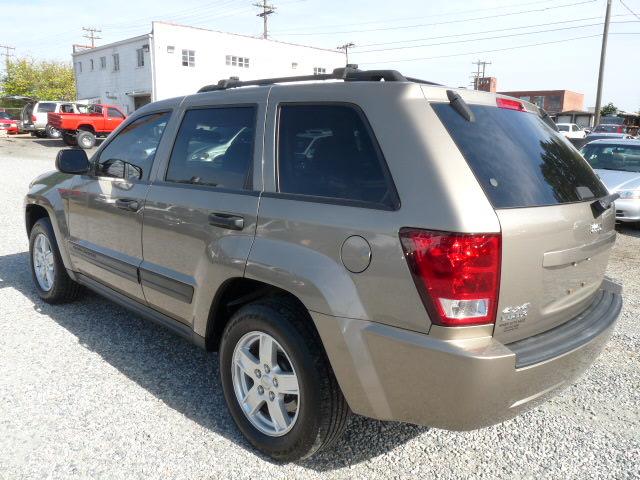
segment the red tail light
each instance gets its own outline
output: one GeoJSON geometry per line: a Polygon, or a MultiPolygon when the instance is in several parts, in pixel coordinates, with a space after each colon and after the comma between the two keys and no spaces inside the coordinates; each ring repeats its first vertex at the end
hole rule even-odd
{"type": "Polygon", "coordinates": [[[35,115],[32,115],[31,118],[32,122],[36,122],[37,118],[35,115]]]}
{"type": "Polygon", "coordinates": [[[522,102],[515,100],[497,97],[496,100],[497,106],[500,108],[519,111],[525,111],[524,105],[522,102]]]}
{"type": "Polygon", "coordinates": [[[400,230],[400,237],[408,264],[412,273],[417,287],[433,323],[444,326],[454,326],[490,324],[495,322],[498,298],[501,258],[501,235],[492,233],[486,234],[464,234],[404,228],[400,230]]]}

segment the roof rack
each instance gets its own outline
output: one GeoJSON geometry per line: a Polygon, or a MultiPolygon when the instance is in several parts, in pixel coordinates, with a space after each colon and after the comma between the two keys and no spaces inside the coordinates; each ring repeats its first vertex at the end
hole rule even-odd
{"type": "Polygon", "coordinates": [[[357,65],[347,65],[346,67],[334,69],[332,73],[328,74],[319,74],[300,76],[281,77],[244,81],[240,81],[238,77],[233,77],[221,80],[216,84],[208,85],[201,88],[197,93],[225,90],[232,88],[251,86],[260,86],[271,85],[277,83],[286,83],[308,81],[330,80],[386,82],[410,82],[434,85],[441,85],[436,83],[428,81],[404,76],[399,72],[395,70],[359,70],[357,65]]]}

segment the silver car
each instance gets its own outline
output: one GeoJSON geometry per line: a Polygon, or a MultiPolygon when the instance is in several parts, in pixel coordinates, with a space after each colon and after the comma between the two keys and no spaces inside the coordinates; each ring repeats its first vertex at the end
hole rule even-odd
{"type": "Polygon", "coordinates": [[[454,430],[475,429],[507,420],[572,384],[598,356],[612,332],[622,305],[620,288],[603,276],[616,235],[612,196],[585,161],[536,105],[500,95],[443,87],[386,70],[363,71],[348,67],[329,74],[242,82],[231,79],[204,88],[197,94],[148,104],[129,116],[89,159],[83,150],[61,150],[56,161],[58,171],[35,178],[26,197],[25,214],[34,287],[44,302],[57,303],[76,299],[85,286],[207,349],[219,351],[220,382],[231,416],[248,441],[263,453],[279,460],[304,459],[340,437],[351,412],[377,419],[400,421],[454,430]]]}
{"type": "Polygon", "coordinates": [[[594,169],[610,192],[618,194],[620,198],[615,202],[616,208],[616,221],[640,223],[640,140],[620,139],[618,140],[598,140],[589,143],[582,148],[581,152],[587,161],[594,169]]]}

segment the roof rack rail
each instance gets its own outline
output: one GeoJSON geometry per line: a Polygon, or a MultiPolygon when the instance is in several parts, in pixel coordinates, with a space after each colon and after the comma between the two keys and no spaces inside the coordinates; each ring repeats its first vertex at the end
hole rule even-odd
{"type": "Polygon", "coordinates": [[[260,86],[271,85],[277,83],[287,83],[307,81],[330,80],[388,82],[414,82],[435,85],[439,85],[437,83],[406,77],[396,70],[359,70],[357,65],[350,64],[343,68],[335,68],[331,74],[319,74],[300,76],[281,77],[261,79],[245,81],[240,81],[238,77],[220,80],[217,84],[213,84],[202,87],[198,92],[199,93],[224,90],[247,86],[260,86]]]}

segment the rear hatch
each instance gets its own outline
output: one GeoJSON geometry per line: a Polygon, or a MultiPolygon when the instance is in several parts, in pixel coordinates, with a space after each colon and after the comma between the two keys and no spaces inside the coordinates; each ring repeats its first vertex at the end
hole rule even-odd
{"type": "Polygon", "coordinates": [[[33,102],[29,102],[22,108],[21,115],[21,119],[23,126],[25,126],[33,124],[32,116],[35,103],[33,102]]]}
{"type": "Polygon", "coordinates": [[[468,105],[475,118],[469,122],[448,103],[433,103],[432,106],[454,140],[496,211],[502,230],[502,249],[501,280],[494,336],[505,344],[548,330],[569,320],[587,308],[603,280],[610,250],[615,240],[615,216],[613,207],[596,217],[590,204],[609,194],[591,168],[572,145],[546,123],[535,106],[517,101],[499,99],[491,105],[468,105]]]}

